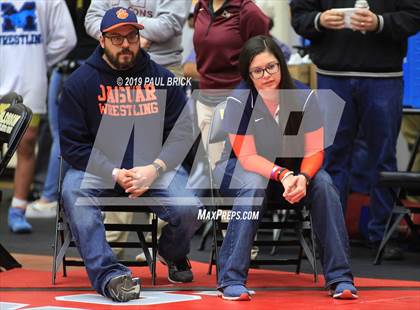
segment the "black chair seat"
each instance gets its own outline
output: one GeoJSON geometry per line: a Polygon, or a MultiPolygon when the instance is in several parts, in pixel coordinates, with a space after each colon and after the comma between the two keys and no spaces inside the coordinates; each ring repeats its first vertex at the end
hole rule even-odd
{"type": "Polygon", "coordinates": [[[416,172],[381,172],[379,181],[381,186],[388,187],[403,187],[406,189],[420,189],[420,173],[416,172]]]}

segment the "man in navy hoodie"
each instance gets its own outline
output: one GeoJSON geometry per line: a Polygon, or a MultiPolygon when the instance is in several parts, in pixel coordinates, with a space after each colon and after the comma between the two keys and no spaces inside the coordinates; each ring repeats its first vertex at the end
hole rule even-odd
{"type": "Polygon", "coordinates": [[[138,24],[135,14],[128,9],[117,7],[107,11],[102,19],[100,44],[85,64],[73,73],[65,83],[59,108],[60,138],[62,156],[71,166],[63,181],[63,205],[75,240],[93,286],[99,293],[116,301],[126,301],[139,298],[140,290],[139,280],[131,277],[130,269],[118,263],[105,238],[105,232],[100,210],[104,197],[108,203],[123,204],[132,204],[134,208],[146,203],[163,220],[169,223],[162,230],[158,250],[161,259],[168,267],[168,279],[173,283],[191,282],[193,277],[187,256],[191,238],[200,225],[197,216],[201,203],[191,190],[186,189],[187,174],[180,165],[192,144],[192,121],[184,110],[186,99],[181,87],[172,86],[175,80],[173,74],[151,60],[148,54],[140,48],[140,31],[144,25],[138,24]]]}

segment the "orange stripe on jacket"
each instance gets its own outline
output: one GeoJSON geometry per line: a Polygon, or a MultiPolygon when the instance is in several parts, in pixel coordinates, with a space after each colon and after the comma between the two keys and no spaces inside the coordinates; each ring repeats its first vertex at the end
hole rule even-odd
{"type": "MultiPolygon", "coordinates": [[[[269,179],[273,168],[276,165],[262,156],[258,155],[255,144],[254,136],[250,135],[241,135],[229,134],[229,139],[234,153],[244,169],[261,175],[269,179]]],[[[321,167],[324,159],[323,144],[323,128],[318,129],[318,130],[305,134],[305,154],[308,154],[302,161],[300,170],[312,177],[316,174],[321,167]]]]}
{"type": "Polygon", "coordinates": [[[323,127],[319,128],[319,129],[305,134],[305,154],[304,158],[301,163],[300,171],[308,174],[311,178],[318,172],[321,167],[323,163],[324,157],[324,131],[323,127]]]}

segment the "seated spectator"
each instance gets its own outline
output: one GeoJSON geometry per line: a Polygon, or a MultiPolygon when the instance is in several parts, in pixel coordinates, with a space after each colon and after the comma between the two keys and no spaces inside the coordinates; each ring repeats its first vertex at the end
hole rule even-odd
{"type": "MultiPolygon", "coordinates": [[[[144,25],[145,27],[140,38],[140,47],[145,50],[153,61],[167,69],[178,77],[182,77],[181,57],[182,49],[181,43],[183,26],[187,18],[189,9],[192,1],[188,0],[169,1],[165,0],[143,1],[122,0],[120,1],[108,0],[92,0],[86,15],[85,22],[86,32],[95,39],[99,40],[101,35],[99,28],[102,19],[106,11],[112,8],[120,6],[129,8],[136,14],[137,22],[144,25]]],[[[130,224],[133,220],[133,213],[125,212],[107,212],[105,218],[105,224],[130,224]]],[[[106,238],[108,242],[126,242],[128,239],[128,232],[112,231],[106,231],[106,238]]],[[[113,248],[114,252],[121,258],[124,254],[122,248],[113,248]]],[[[158,227],[159,235],[162,228],[166,223],[158,218],[158,227]]],[[[142,254],[136,256],[137,261],[142,261],[144,257],[142,254]]],[[[148,234],[145,239],[151,241],[151,235],[148,234]]]]}
{"type": "Polygon", "coordinates": [[[138,279],[132,278],[130,270],[118,262],[105,238],[105,231],[100,210],[100,198],[106,197],[127,203],[127,197],[133,199],[133,208],[142,207],[137,197],[149,197],[147,205],[161,218],[168,223],[162,230],[158,246],[159,259],[168,266],[168,280],[174,283],[192,282],[193,276],[187,256],[189,252],[191,238],[199,227],[198,212],[202,205],[192,191],[185,188],[188,176],[180,165],[192,142],[192,122],[187,113],[183,113],[186,100],[182,87],[166,86],[169,79],[175,78],[173,74],[150,59],[148,53],[141,49],[139,30],[143,29],[132,10],[117,7],[106,11],[100,26],[101,33],[100,44],[88,60],[71,75],[65,83],[59,107],[60,144],[63,157],[70,165],[63,182],[63,206],[80,254],[85,264],[90,281],[97,292],[114,300],[123,302],[139,298],[140,284],[138,279]],[[128,83],[132,77],[142,81],[141,85],[128,83]],[[158,86],[146,79],[161,81],[158,86]],[[189,198],[189,204],[176,197],[189,198]]]}
{"type": "MultiPolygon", "coordinates": [[[[222,158],[216,165],[215,178],[223,196],[234,197],[233,210],[242,214],[246,211],[259,211],[259,219],[262,219],[263,205],[257,201],[259,197],[274,196],[280,203],[285,201],[294,204],[304,200],[309,207],[312,217],[313,229],[320,244],[322,264],[327,287],[334,298],[349,299],[358,298],[353,282],[353,276],[350,268],[348,239],[339,195],[328,174],[321,168],[323,160],[323,126],[320,121],[318,105],[312,104],[305,113],[315,113],[315,122],[305,123],[302,139],[294,143],[304,151],[301,155],[297,155],[292,159],[278,153],[288,151],[293,147],[292,143],[282,144],[288,141],[283,134],[282,128],[288,117],[287,106],[301,98],[298,93],[288,98],[278,90],[295,89],[281,50],[272,38],[265,36],[255,36],[245,44],[239,58],[240,71],[243,80],[228,99],[223,121],[223,128],[228,133],[222,158]]],[[[220,252],[219,260],[218,288],[226,300],[250,300],[250,293],[245,286],[250,262],[249,255],[259,220],[235,219],[230,220],[220,252]]],[[[300,124],[295,123],[291,124],[299,129],[300,124]]]]}

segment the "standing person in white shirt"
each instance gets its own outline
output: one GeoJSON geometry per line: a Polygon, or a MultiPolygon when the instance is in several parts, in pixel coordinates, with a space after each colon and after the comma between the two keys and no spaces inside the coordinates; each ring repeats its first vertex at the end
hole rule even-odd
{"type": "Polygon", "coordinates": [[[168,69],[177,76],[182,76],[182,69],[181,65],[182,59],[182,33],[183,27],[188,17],[191,4],[191,0],[179,0],[175,1],[171,0],[92,0],[85,19],[85,25],[87,33],[98,40],[100,36],[100,23],[106,11],[111,8],[119,6],[128,8],[136,13],[138,22],[144,25],[145,27],[141,37],[141,48],[147,50],[152,60],[168,69]]]}
{"type": "Polygon", "coordinates": [[[9,0],[0,4],[0,96],[13,91],[23,96],[24,102],[34,113],[30,126],[23,137],[17,149],[17,162],[14,179],[14,194],[9,211],[8,222],[10,230],[15,233],[30,233],[32,228],[25,218],[25,212],[27,205],[27,198],[32,181],[35,162],[34,152],[40,114],[46,113],[47,79],[47,71],[56,63],[65,57],[70,50],[76,45],[76,35],[68,9],[63,0],[51,1],[36,0],[32,1],[9,0]]]}

